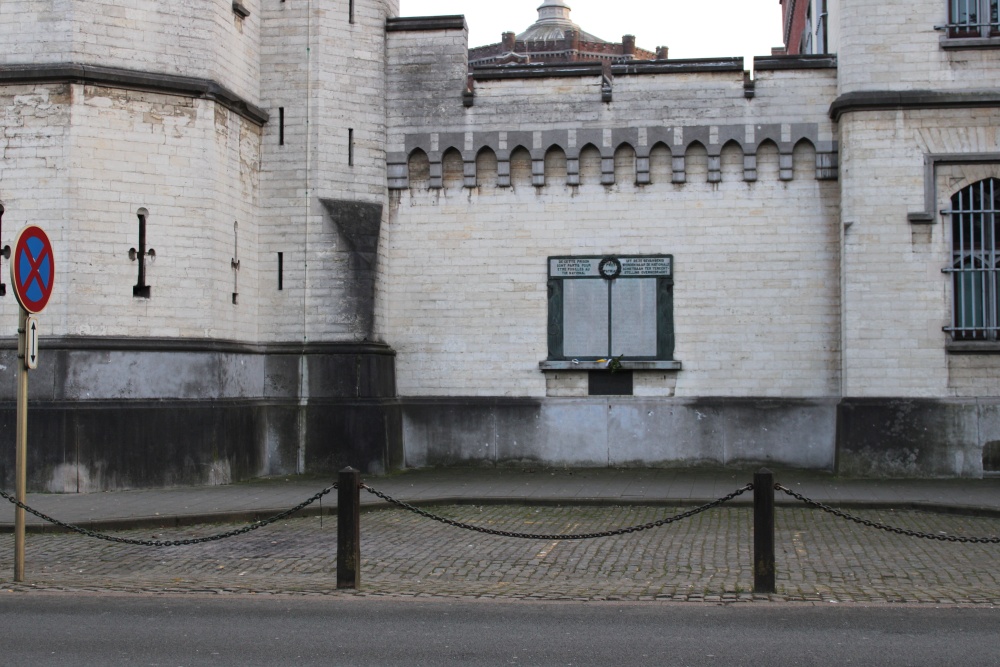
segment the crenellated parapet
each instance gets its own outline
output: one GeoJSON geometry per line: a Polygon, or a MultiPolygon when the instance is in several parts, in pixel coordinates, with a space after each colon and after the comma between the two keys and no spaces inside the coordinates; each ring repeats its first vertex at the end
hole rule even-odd
{"type": "Polygon", "coordinates": [[[460,154],[463,165],[464,187],[473,189],[478,183],[477,163],[485,152],[493,153],[497,164],[497,187],[510,187],[511,157],[519,149],[527,151],[531,161],[532,182],[537,188],[545,185],[546,156],[555,151],[565,156],[566,185],[580,185],[580,162],[583,151],[588,148],[600,152],[601,184],[615,185],[615,154],[624,149],[634,154],[635,184],[650,185],[650,159],[655,149],[666,150],[671,162],[671,183],[682,184],[687,181],[686,156],[691,151],[701,147],[708,155],[708,182],[721,182],[722,154],[725,148],[736,148],[743,154],[743,181],[757,181],[757,153],[762,146],[770,144],[777,148],[779,159],[779,178],[784,181],[793,179],[793,152],[804,141],[815,151],[815,175],[817,180],[836,180],[838,171],[837,142],[821,139],[819,123],[774,123],[756,125],[744,124],[540,130],[532,131],[431,132],[407,135],[405,139],[406,150],[388,155],[389,189],[405,189],[410,187],[411,160],[417,155],[425,155],[429,166],[429,189],[442,189],[445,155],[451,152],[460,154]]]}
{"type": "Polygon", "coordinates": [[[468,68],[469,56],[464,25],[442,19],[437,23],[396,20],[389,39],[389,116],[387,146],[387,185],[391,191],[420,186],[438,190],[460,173],[465,189],[487,184],[502,188],[512,186],[512,174],[530,172],[530,183],[543,188],[550,180],[549,170],[554,167],[571,187],[588,181],[581,160],[599,160],[599,183],[609,186],[622,182],[623,173],[616,174],[616,161],[632,161],[626,170],[639,186],[668,181],[676,185],[687,183],[692,152],[707,161],[707,182],[720,183],[726,159],[731,180],[733,160],[742,159],[742,180],[757,181],[759,153],[777,154],[777,179],[788,181],[803,173],[801,163],[793,167],[797,146],[809,145],[816,180],[838,179],[838,149],[836,123],[828,114],[837,90],[837,60],[831,56],[757,58],[753,78],[745,71],[743,58],[684,60],[638,60],[605,68],[600,63],[531,63],[468,68]],[[669,161],[668,179],[651,165],[654,159],[669,161]]]}

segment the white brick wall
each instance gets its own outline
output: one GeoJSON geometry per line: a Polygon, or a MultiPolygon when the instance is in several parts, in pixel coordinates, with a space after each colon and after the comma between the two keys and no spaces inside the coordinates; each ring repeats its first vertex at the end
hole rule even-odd
{"type": "Polygon", "coordinates": [[[262,178],[263,217],[269,222],[261,232],[259,254],[262,273],[261,337],[265,341],[350,341],[359,339],[351,314],[343,311],[347,288],[347,254],[338,233],[318,203],[320,197],[386,204],[385,152],[385,19],[399,13],[396,0],[356,1],[354,24],[349,22],[346,2],[314,7],[310,16],[304,3],[276,3],[263,8],[263,105],[272,118],[265,128],[262,178]],[[277,291],[277,255],[280,251],[284,257],[284,290],[277,291]],[[278,108],[285,108],[284,146],[279,146],[278,108]],[[354,129],[354,165],[348,165],[348,129],[354,129]]]}
{"type": "MultiPolygon", "coordinates": [[[[401,395],[546,395],[546,378],[537,365],[547,355],[547,255],[673,253],[675,261],[674,313],[677,357],[685,366],[676,378],[676,395],[827,396],[838,390],[838,251],[836,183],[815,181],[811,150],[798,156],[807,166],[800,180],[784,183],[773,180],[747,184],[740,178],[714,186],[702,180],[677,187],[665,181],[640,188],[628,182],[609,187],[593,184],[572,189],[560,184],[541,188],[416,190],[404,192],[388,229],[387,333],[398,353],[397,370],[401,395]]],[[[646,392],[661,394],[673,389],[673,383],[642,382],[646,392]]],[[[550,379],[550,391],[556,395],[571,390],[550,379]]]]}
{"type": "MultiPolygon", "coordinates": [[[[9,244],[20,227],[29,222],[43,226],[56,246],[57,287],[42,320],[46,334],[53,335],[200,337],[256,340],[256,272],[251,251],[257,236],[257,171],[259,167],[259,127],[212,102],[168,95],[132,92],[74,84],[0,89],[0,129],[9,142],[0,169],[0,197],[6,205],[2,243],[9,244]],[[157,254],[147,270],[147,283],[152,289],[151,300],[133,298],[132,288],[137,278],[137,264],[129,260],[128,249],[139,245],[136,210],[148,208],[147,243],[157,254]],[[241,304],[233,306],[233,223],[239,221],[241,304]]],[[[0,326],[11,334],[16,326],[16,303],[9,297],[0,301],[0,326]]]]}
{"type": "Polygon", "coordinates": [[[175,0],[165,3],[159,0],[5,0],[0,8],[0,43],[4,44],[0,64],[78,63],[211,79],[227,87],[255,105],[259,99],[259,40],[260,0],[243,0],[251,14],[242,20],[233,12],[231,0],[175,0]]]}
{"type": "Polygon", "coordinates": [[[992,87],[1000,75],[1000,60],[991,49],[946,50],[939,44],[945,32],[933,29],[948,23],[948,0],[894,0],[879,2],[864,0],[840,0],[839,12],[831,11],[831,19],[838,24],[839,36],[838,66],[839,76],[839,93],[879,90],[980,90],[992,87]]]}
{"type": "MultiPolygon", "coordinates": [[[[944,396],[997,395],[996,383],[983,371],[996,365],[990,358],[976,355],[973,361],[946,353],[947,336],[941,329],[950,323],[952,279],[940,271],[950,264],[951,230],[948,217],[936,215],[933,225],[914,225],[907,221],[907,214],[924,210],[924,156],[933,154],[1000,153],[1000,142],[996,130],[1000,115],[996,110],[925,110],[852,113],[841,120],[842,162],[843,215],[847,227],[844,242],[845,355],[844,394],[850,396],[944,396]]],[[[962,179],[960,167],[951,168],[953,179],[939,172],[935,212],[948,209],[952,193],[977,178],[1000,177],[1000,164],[976,167],[962,179]]]]}

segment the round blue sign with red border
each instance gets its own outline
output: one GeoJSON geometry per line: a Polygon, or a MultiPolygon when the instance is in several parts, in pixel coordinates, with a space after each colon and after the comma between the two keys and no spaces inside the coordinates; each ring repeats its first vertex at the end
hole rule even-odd
{"type": "Polygon", "coordinates": [[[20,231],[15,241],[10,263],[11,279],[16,299],[25,311],[34,314],[41,312],[47,304],[53,289],[55,269],[54,255],[50,241],[42,229],[33,225],[29,225],[20,231]]]}

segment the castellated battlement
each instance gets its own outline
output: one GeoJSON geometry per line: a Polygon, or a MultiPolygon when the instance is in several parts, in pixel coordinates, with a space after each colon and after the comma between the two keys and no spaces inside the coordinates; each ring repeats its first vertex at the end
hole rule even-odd
{"type": "Polygon", "coordinates": [[[596,181],[608,186],[629,181],[637,185],[688,183],[692,164],[702,180],[721,182],[725,165],[739,164],[738,178],[750,183],[758,180],[758,159],[776,163],[776,178],[790,181],[802,167],[793,160],[810,159],[817,180],[837,179],[838,148],[829,109],[836,96],[836,60],[833,56],[756,58],[754,79],[745,72],[743,58],[637,61],[605,67],[598,63],[535,64],[474,67],[468,74],[467,32],[457,22],[441,23],[437,30],[425,20],[416,31],[405,30],[407,19],[399,19],[389,35],[389,128],[387,142],[388,184],[390,189],[461,187],[510,187],[520,180],[541,188],[555,181],[574,186],[596,181]]]}

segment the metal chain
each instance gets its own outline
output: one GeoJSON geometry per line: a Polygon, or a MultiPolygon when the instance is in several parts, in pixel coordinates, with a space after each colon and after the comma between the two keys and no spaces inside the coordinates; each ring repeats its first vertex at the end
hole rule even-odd
{"type": "Polygon", "coordinates": [[[944,534],[934,534],[904,529],[865,519],[852,515],[806,497],[776,482],[775,488],[811,506],[844,519],[869,527],[905,536],[951,542],[981,544],[1000,544],[1000,537],[967,537],[944,534]]]}
{"type": "Polygon", "coordinates": [[[608,537],[638,532],[673,523],[693,516],[719,506],[752,489],[754,484],[750,483],[721,498],[678,515],[645,524],[595,533],[563,534],[536,534],[497,530],[461,522],[431,513],[391,497],[363,483],[361,487],[370,493],[396,506],[432,520],[455,527],[490,535],[516,538],[546,540],[578,540],[608,537]]]}
{"type": "Polygon", "coordinates": [[[0,495],[16,506],[45,521],[85,536],[116,543],[144,546],[159,547],[185,546],[219,540],[247,533],[274,523],[294,514],[337,488],[338,484],[333,484],[293,508],[266,519],[260,520],[234,530],[206,537],[164,541],[131,539],[113,536],[93,531],[52,518],[18,501],[12,496],[0,489],[0,495]]]}

